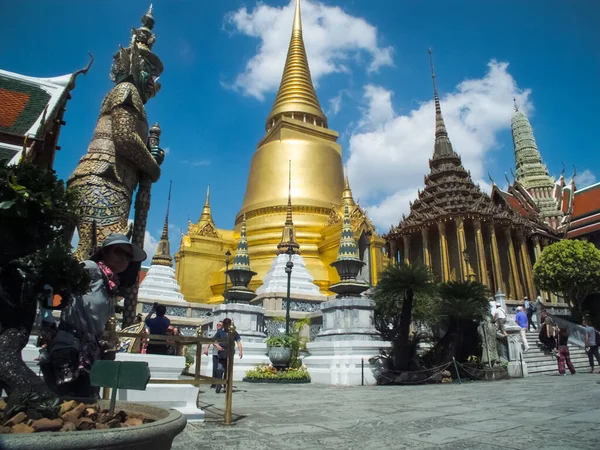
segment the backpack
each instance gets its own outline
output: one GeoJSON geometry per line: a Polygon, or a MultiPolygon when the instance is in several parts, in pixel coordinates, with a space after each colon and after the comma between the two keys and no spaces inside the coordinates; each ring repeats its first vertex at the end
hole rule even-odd
{"type": "Polygon", "coordinates": [[[533,313],[536,311],[536,307],[534,303],[530,301],[527,310],[528,308],[528,312],[533,313]]]}

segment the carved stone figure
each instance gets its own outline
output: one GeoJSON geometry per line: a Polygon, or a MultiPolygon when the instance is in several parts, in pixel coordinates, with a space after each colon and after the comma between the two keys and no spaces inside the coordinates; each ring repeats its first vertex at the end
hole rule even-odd
{"type": "Polygon", "coordinates": [[[499,360],[498,352],[497,330],[495,325],[491,322],[490,318],[487,318],[481,322],[477,329],[482,343],[482,352],[481,361],[484,366],[488,364],[492,366],[499,360]]]}
{"type": "Polygon", "coordinates": [[[151,50],[156,37],[152,32],[154,21],[151,7],[142,18],[142,27],[133,30],[129,47],[120,49],[114,56],[110,79],[117,84],[107,95],[103,101],[95,130],[87,154],[83,156],[68,182],[68,186],[78,193],[79,218],[77,223],[79,242],[75,255],[80,259],[88,258],[96,243],[101,243],[110,233],[126,233],[133,194],[139,183],[138,203],[147,210],[149,203],[141,200],[149,197],[149,187],[159,179],[164,153],[158,146],[158,137],[160,130],[150,139],[144,104],[158,92],[160,85],[157,80],[163,69],[163,64],[151,50]]]}

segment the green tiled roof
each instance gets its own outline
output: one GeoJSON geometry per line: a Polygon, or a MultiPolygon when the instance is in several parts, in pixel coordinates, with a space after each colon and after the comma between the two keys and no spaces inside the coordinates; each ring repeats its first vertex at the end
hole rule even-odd
{"type": "Polygon", "coordinates": [[[0,131],[21,135],[25,134],[42,114],[51,97],[50,94],[41,88],[25,81],[17,80],[0,75],[0,111],[0,131]]]}

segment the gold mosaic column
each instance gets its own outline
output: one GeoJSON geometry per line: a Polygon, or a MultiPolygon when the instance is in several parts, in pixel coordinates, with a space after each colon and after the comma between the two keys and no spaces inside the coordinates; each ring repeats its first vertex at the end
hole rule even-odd
{"type": "Polygon", "coordinates": [[[528,250],[527,245],[526,239],[522,231],[518,231],[518,237],[522,264],[525,272],[524,277],[526,281],[526,289],[530,300],[535,300],[535,286],[533,280],[532,265],[528,250]]]}
{"type": "Polygon", "coordinates": [[[431,269],[431,258],[429,249],[428,230],[427,228],[424,228],[420,231],[422,232],[423,248],[423,259],[426,266],[431,269]]]}
{"type": "Polygon", "coordinates": [[[507,242],[509,257],[510,274],[512,280],[512,284],[514,288],[514,293],[517,298],[514,298],[514,300],[522,300],[523,296],[523,289],[521,285],[519,276],[515,250],[512,239],[511,230],[509,227],[504,228],[505,237],[507,242]]]}
{"type": "Polygon", "coordinates": [[[448,249],[445,222],[438,222],[438,226],[440,238],[440,245],[441,265],[442,281],[446,282],[450,281],[450,265],[448,249]]]}
{"type": "Polygon", "coordinates": [[[464,218],[457,218],[455,222],[457,230],[457,238],[459,250],[459,255],[461,275],[461,281],[468,281],[469,277],[469,268],[465,259],[466,241],[464,226],[464,218]]]}
{"type": "Polygon", "coordinates": [[[495,291],[501,290],[505,290],[503,286],[503,280],[500,262],[499,251],[498,249],[497,238],[495,231],[495,227],[492,222],[488,227],[490,235],[490,241],[492,260],[492,270],[495,282],[495,291]]]}
{"type": "Polygon", "coordinates": [[[410,264],[410,235],[403,235],[403,248],[404,246],[403,255],[403,259],[405,264],[410,264]]]}
{"type": "Polygon", "coordinates": [[[474,220],[473,225],[475,234],[475,238],[477,254],[477,261],[479,269],[480,275],[480,282],[485,285],[489,287],[489,282],[487,274],[487,266],[484,247],[482,229],[480,220],[474,220]]]}

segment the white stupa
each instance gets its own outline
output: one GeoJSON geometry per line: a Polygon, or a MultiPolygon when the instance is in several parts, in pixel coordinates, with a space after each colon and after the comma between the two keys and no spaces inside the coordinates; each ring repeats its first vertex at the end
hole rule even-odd
{"type": "Polygon", "coordinates": [[[268,293],[287,294],[287,274],[285,270],[291,254],[293,266],[291,274],[290,289],[290,294],[316,296],[324,297],[320,292],[319,287],[313,283],[314,279],[306,267],[306,263],[300,254],[299,245],[296,241],[295,236],[295,230],[292,218],[291,187],[291,167],[290,169],[290,190],[288,194],[288,200],[286,221],[283,229],[281,242],[277,245],[278,253],[272,263],[271,268],[264,277],[263,283],[256,291],[258,295],[268,293]]]}
{"type": "Polygon", "coordinates": [[[167,212],[161,238],[158,244],[156,253],[153,257],[151,266],[148,271],[146,276],[139,287],[138,298],[141,302],[143,300],[160,303],[164,301],[186,303],[180,289],[175,277],[175,271],[173,268],[173,261],[170,252],[170,246],[168,238],[168,220],[170,200],[170,189],[167,212]]]}

